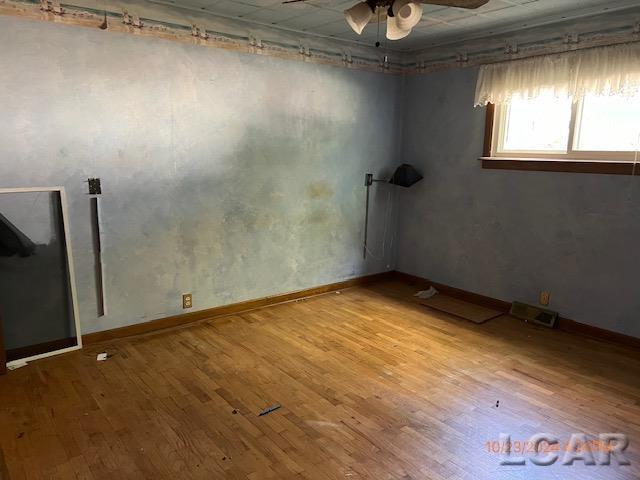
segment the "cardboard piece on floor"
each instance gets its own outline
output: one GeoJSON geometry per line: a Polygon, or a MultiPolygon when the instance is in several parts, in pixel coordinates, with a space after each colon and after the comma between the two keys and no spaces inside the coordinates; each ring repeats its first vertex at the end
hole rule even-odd
{"type": "Polygon", "coordinates": [[[484,307],[471,303],[453,298],[440,293],[430,298],[421,300],[419,304],[463,318],[477,324],[481,324],[496,317],[503,315],[503,312],[484,307]]]}

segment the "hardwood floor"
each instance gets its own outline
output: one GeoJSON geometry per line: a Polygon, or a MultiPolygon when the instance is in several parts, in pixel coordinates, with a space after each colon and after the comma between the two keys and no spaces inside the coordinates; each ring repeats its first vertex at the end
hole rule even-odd
{"type": "Polygon", "coordinates": [[[527,324],[505,316],[479,326],[420,306],[411,299],[412,288],[397,282],[385,282],[217,319],[178,330],[91,346],[81,351],[32,363],[0,378],[0,473],[11,478],[98,478],[359,479],[631,479],[640,479],[640,352],[527,324]],[[622,432],[630,437],[629,466],[585,466],[579,461],[572,466],[500,465],[500,456],[490,452],[491,441],[498,441],[500,433],[510,433],[513,441],[526,440],[536,432],[552,433],[564,444],[572,433],[622,432]],[[282,408],[259,418],[258,412],[278,402],[282,408]],[[105,351],[111,355],[106,362],[96,362],[96,353],[105,351]]]}

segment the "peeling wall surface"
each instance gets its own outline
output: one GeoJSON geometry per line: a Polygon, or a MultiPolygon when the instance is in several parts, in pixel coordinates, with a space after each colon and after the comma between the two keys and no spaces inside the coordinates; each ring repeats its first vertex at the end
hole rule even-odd
{"type": "Polygon", "coordinates": [[[394,267],[388,188],[385,184],[372,193],[370,244],[374,255],[363,261],[361,253],[365,195],[364,172],[385,176],[399,161],[395,141],[399,122],[398,77],[236,53],[95,30],[0,17],[0,187],[66,186],[83,334],[181,313],[181,293],[193,292],[194,310],[330,283],[394,267]],[[101,218],[107,316],[98,318],[89,198],[86,181],[90,177],[102,178],[101,218]],[[383,232],[388,232],[383,255],[383,232]]]}
{"type": "Polygon", "coordinates": [[[637,280],[640,269],[640,257],[637,253],[637,240],[640,236],[640,181],[637,177],[567,173],[483,170],[477,159],[482,154],[485,110],[472,108],[477,69],[463,69],[407,78],[404,126],[405,161],[417,164],[426,179],[407,190],[400,191],[398,267],[401,271],[507,301],[519,300],[536,305],[540,290],[551,291],[551,308],[579,322],[640,337],[640,287],[637,280]]]}

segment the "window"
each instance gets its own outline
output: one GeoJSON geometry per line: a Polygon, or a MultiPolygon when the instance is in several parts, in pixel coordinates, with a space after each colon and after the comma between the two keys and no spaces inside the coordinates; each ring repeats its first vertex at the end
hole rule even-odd
{"type": "Polygon", "coordinates": [[[497,126],[501,126],[498,147],[498,152],[539,153],[547,153],[560,154],[565,153],[568,144],[572,107],[570,99],[558,100],[549,95],[533,100],[514,100],[500,109],[501,116],[497,126]]]}
{"type": "MultiPolygon", "coordinates": [[[[635,152],[639,149],[640,135],[640,95],[630,98],[617,96],[609,97],[600,97],[591,95],[586,97],[580,106],[576,120],[573,150],[577,152],[635,152]]],[[[612,153],[612,157],[618,156],[612,153]]]]}
{"type": "MultiPolygon", "coordinates": [[[[525,167],[524,161],[543,161],[546,167],[550,167],[550,161],[576,163],[585,162],[579,167],[588,169],[588,162],[600,164],[599,169],[605,169],[600,173],[623,173],[638,160],[638,166],[627,173],[640,174],[640,94],[633,96],[599,96],[588,94],[575,104],[570,99],[556,98],[549,92],[533,100],[513,99],[507,104],[488,108],[484,160],[507,160],[520,161],[519,167],[525,167]],[[605,164],[624,164],[621,171],[609,172],[605,164]]],[[[550,169],[565,171],[575,170],[565,170],[555,165],[550,169]]],[[[539,165],[532,169],[548,170],[539,165]]],[[[503,168],[493,164],[490,168],[503,168]]]]}

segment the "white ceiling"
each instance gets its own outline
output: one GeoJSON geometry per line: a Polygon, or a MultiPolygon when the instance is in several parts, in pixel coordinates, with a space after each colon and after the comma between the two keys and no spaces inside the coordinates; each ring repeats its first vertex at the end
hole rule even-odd
{"type": "MultiPolygon", "coordinates": [[[[639,5],[637,0],[490,0],[487,4],[475,10],[429,5],[425,5],[422,20],[405,39],[393,42],[384,40],[385,24],[380,24],[380,40],[390,48],[405,50],[413,50],[467,39],[479,36],[487,36],[539,25],[564,21],[607,11],[612,11],[639,5]]],[[[265,26],[333,38],[351,42],[356,41],[371,45],[377,40],[377,23],[368,24],[361,36],[354,33],[345,21],[343,11],[359,0],[308,0],[300,3],[282,4],[280,0],[150,0],[154,3],[160,3],[199,12],[204,15],[211,14],[234,18],[265,26]]]]}

